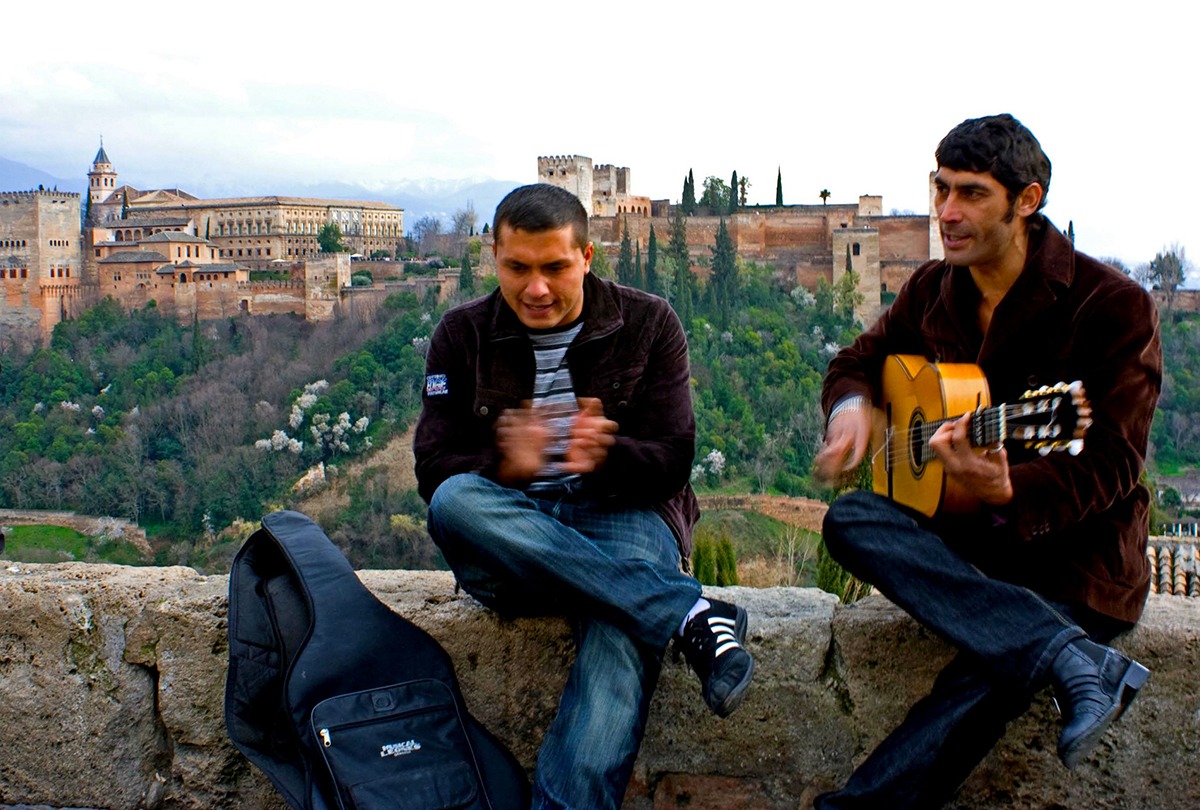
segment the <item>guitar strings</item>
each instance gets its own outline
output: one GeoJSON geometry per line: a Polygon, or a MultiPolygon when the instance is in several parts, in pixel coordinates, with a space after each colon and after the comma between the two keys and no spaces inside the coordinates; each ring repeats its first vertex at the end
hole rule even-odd
{"type": "MultiPolygon", "coordinates": [[[[1028,403],[1016,403],[982,409],[982,413],[976,411],[969,414],[973,419],[982,418],[983,436],[998,435],[1002,424],[1026,410],[1028,403]]],[[[885,444],[888,450],[887,462],[890,467],[908,458],[913,429],[889,429],[886,435],[885,444]]],[[[923,422],[917,430],[922,449],[920,463],[932,460],[936,455],[929,448],[929,441],[937,430],[944,424],[953,420],[949,418],[931,422],[923,422]]],[[[872,456],[873,461],[885,449],[881,447],[872,456]]],[[[993,443],[985,441],[984,445],[993,443]]]]}

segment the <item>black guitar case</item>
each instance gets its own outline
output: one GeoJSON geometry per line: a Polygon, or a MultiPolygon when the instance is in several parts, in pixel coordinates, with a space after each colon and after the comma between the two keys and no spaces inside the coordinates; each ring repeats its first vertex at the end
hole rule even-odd
{"type": "Polygon", "coordinates": [[[527,775],[508,750],[467,712],[449,655],[430,635],[383,604],[361,584],[344,555],[307,516],[283,510],[263,517],[262,528],[249,538],[233,561],[229,586],[229,662],[225,699],[225,720],[230,739],[240,751],[269,777],[291,807],[300,810],[451,810],[526,810],[531,803],[527,775]]]}

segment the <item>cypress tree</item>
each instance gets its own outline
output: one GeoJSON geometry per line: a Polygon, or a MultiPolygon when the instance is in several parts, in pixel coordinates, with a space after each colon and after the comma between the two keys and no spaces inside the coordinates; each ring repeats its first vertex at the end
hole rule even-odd
{"type": "Polygon", "coordinates": [[[619,283],[628,286],[634,286],[634,270],[631,241],[629,237],[628,230],[626,230],[622,239],[618,261],[617,270],[617,279],[619,283]]]}
{"type": "Polygon", "coordinates": [[[643,270],[640,247],[640,242],[635,247],[634,280],[634,285],[641,289],[646,289],[645,282],[643,274],[643,270]]]}
{"type": "Polygon", "coordinates": [[[461,293],[464,298],[468,298],[473,297],[475,287],[473,270],[470,261],[469,251],[465,251],[461,261],[460,271],[459,288],[461,293]]]}
{"type": "Polygon", "coordinates": [[[649,237],[647,259],[645,267],[645,290],[654,294],[659,294],[659,287],[657,275],[657,241],[654,227],[652,223],[649,237]]]}
{"type": "Polygon", "coordinates": [[[671,302],[685,329],[690,323],[692,315],[694,291],[694,281],[690,269],[690,259],[686,237],[686,221],[681,211],[677,210],[670,220],[671,232],[668,251],[675,265],[675,274],[673,287],[674,300],[671,302]]]}
{"type": "Polygon", "coordinates": [[[738,191],[739,185],[737,173],[735,169],[732,173],[729,194],[729,199],[728,212],[731,214],[735,213],[738,206],[738,191]]]}
{"type": "Polygon", "coordinates": [[[783,198],[781,174],[781,167],[777,171],[776,204],[776,206],[783,206],[783,198]]]}
{"type": "Polygon", "coordinates": [[[681,203],[681,207],[685,215],[691,215],[696,212],[697,205],[695,193],[695,187],[693,171],[690,168],[685,182],[684,195],[681,203]]]}
{"type": "Polygon", "coordinates": [[[693,575],[702,585],[717,585],[716,552],[712,539],[706,536],[697,536],[695,540],[693,552],[692,571],[693,575]]]}
{"type": "Polygon", "coordinates": [[[710,281],[714,309],[720,326],[723,330],[728,327],[735,304],[737,282],[736,251],[723,218],[720,222],[714,246],[711,250],[713,255],[712,265],[713,271],[710,281]]]}
{"type": "Polygon", "coordinates": [[[722,536],[716,550],[715,569],[717,586],[735,586],[739,584],[736,554],[732,542],[728,536],[722,536]]]}

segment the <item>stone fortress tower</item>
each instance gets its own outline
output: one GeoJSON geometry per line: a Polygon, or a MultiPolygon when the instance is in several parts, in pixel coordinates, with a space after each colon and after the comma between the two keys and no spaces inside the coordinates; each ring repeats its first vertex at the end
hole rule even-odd
{"type": "Polygon", "coordinates": [[[538,180],[564,189],[575,195],[584,206],[589,215],[593,213],[593,162],[591,158],[578,155],[538,157],[538,180]]]}

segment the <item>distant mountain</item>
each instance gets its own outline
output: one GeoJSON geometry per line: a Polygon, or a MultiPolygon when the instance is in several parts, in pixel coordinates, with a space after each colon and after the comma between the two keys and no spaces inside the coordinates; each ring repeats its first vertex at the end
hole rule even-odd
{"type": "MultiPolygon", "coordinates": [[[[284,181],[269,187],[220,186],[190,185],[182,189],[203,198],[246,196],[299,196],[350,200],[387,202],[405,209],[404,224],[407,229],[424,216],[435,216],[448,228],[455,212],[472,203],[477,215],[477,230],[490,220],[499,201],[521,182],[484,179],[480,180],[454,181],[426,179],[412,181],[381,189],[345,183],[304,184],[284,181]]],[[[73,179],[58,178],[28,165],[0,157],[0,191],[23,191],[42,188],[86,193],[87,176],[73,179]]],[[[122,175],[122,182],[129,182],[139,189],[155,187],[134,177],[122,175]]]]}
{"type": "Polygon", "coordinates": [[[84,193],[87,189],[87,177],[72,179],[58,178],[28,165],[0,157],[0,191],[23,191],[36,190],[39,186],[48,190],[57,188],[58,190],[84,193]]]}

